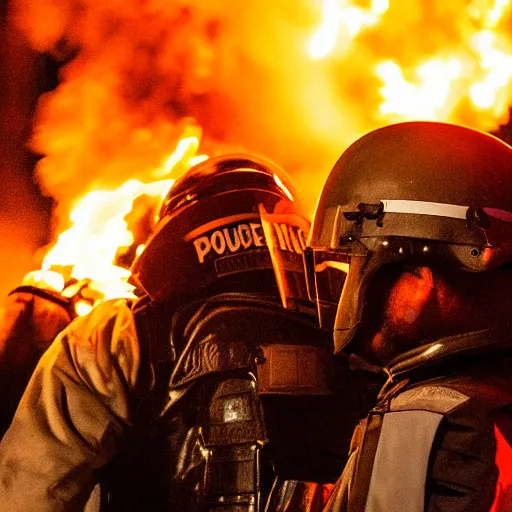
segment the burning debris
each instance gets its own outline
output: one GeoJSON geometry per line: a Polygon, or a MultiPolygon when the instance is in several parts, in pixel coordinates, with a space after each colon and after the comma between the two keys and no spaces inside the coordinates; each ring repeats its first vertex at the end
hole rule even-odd
{"type": "Polygon", "coordinates": [[[126,283],[129,263],[145,238],[128,230],[125,220],[139,197],[154,198],[144,206],[151,212],[173,177],[198,160],[199,145],[210,156],[238,149],[267,155],[289,171],[312,209],[326,173],[343,148],[365,132],[395,121],[418,119],[449,121],[489,131],[506,122],[512,95],[512,58],[511,7],[505,0],[410,1],[406,4],[393,0],[265,0],[252,4],[213,0],[199,4],[188,1],[162,2],[68,0],[57,4],[48,0],[11,0],[11,17],[38,51],[49,53],[61,63],[59,87],[40,98],[30,146],[43,156],[36,169],[40,188],[57,202],[54,228],[60,239],[45,257],[41,269],[62,272],[65,285],[87,282],[86,289],[103,298],[133,293],[126,283]]]}

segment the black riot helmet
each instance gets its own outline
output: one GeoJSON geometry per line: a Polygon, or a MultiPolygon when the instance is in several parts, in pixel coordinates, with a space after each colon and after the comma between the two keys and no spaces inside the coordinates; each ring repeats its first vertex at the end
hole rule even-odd
{"type": "Polygon", "coordinates": [[[461,126],[436,122],[406,122],[378,129],[362,137],[345,151],[335,165],[327,180],[317,206],[305,256],[310,294],[317,302],[322,327],[334,330],[335,351],[343,352],[354,336],[361,321],[366,289],[377,269],[391,262],[424,265],[439,264],[454,271],[480,272],[494,269],[512,260],[512,148],[491,135],[461,126]]]}
{"type": "Polygon", "coordinates": [[[174,295],[197,297],[209,289],[243,292],[248,291],[279,292],[285,307],[299,308],[308,303],[302,255],[310,225],[297,204],[295,192],[286,173],[275,164],[260,157],[236,154],[209,159],[192,167],[175,181],[163,202],[156,227],[144,250],[133,264],[131,281],[144,291],[154,300],[164,300],[174,295]],[[272,282],[272,290],[267,284],[272,282]]]}

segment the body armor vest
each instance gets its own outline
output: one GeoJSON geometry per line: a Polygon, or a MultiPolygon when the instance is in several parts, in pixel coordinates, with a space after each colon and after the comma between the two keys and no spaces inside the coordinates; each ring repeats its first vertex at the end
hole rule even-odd
{"type": "Polygon", "coordinates": [[[458,375],[453,363],[452,370],[446,377],[435,376],[415,382],[411,379],[403,378],[391,383],[381,392],[378,404],[354,431],[350,458],[325,510],[336,511],[370,512],[380,510],[405,510],[419,512],[434,510],[508,511],[512,504],[509,487],[501,488],[504,467],[499,465],[497,452],[506,447],[506,454],[510,456],[512,417],[511,413],[512,397],[510,377],[503,378],[503,364],[497,363],[485,366],[485,358],[478,369],[478,363],[458,375]],[[508,505],[496,505],[500,501],[508,505]]]}
{"type": "MultiPolygon", "coordinates": [[[[138,454],[136,458],[137,474],[142,472],[145,476],[126,479],[130,488],[144,488],[143,493],[131,499],[131,508],[112,507],[116,499],[109,498],[111,510],[167,510],[189,512],[259,512],[277,510],[310,510],[313,503],[321,504],[329,487],[324,485],[335,481],[345,462],[351,433],[361,407],[346,391],[338,393],[333,385],[336,372],[343,371],[342,362],[333,358],[328,335],[317,328],[314,317],[288,312],[273,300],[240,294],[224,294],[207,300],[182,322],[174,316],[170,335],[172,354],[178,353],[151,422],[144,426],[144,433],[134,440],[138,454]],[[136,502],[145,503],[145,508],[136,508],[136,502]]],[[[118,463],[125,472],[135,464],[130,461],[118,463]]],[[[354,392],[355,400],[362,401],[362,397],[354,392]]]]}

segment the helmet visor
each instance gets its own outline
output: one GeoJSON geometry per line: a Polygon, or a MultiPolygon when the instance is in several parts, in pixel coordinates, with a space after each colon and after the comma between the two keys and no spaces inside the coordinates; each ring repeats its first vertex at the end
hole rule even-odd
{"type": "Polygon", "coordinates": [[[339,301],[343,291],[350,268],[350,255],[345,253],[331,250],[306,248],[304,258],[307,276],[308,292],[311,300],[316,301],[318,308],[320,324],[322,328],[333,329],[334,322],[339,301]]]}
{"type": "Polygon", "coordinates": [[[260,205],[261,221],[275,276],[283,305],[286,309],[301,309],[304,305],[311,310],[311,306],[309,302],[302,261],[303,257],[303,251],[306,245],[306,239],[310,226],[310,222],[290,208],[287,213],[268,213],[262,205],[260,205]]]}

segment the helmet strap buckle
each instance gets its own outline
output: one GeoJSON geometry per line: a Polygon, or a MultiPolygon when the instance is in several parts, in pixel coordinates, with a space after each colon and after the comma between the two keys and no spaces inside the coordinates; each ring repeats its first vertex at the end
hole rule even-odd
{"type": "Polygon", "coordinates": [[[376,220],[379,227],[382,227],[382,222],[384,215],[384,202],[379,202],[378,204],[364,203],[360,203],[357,205],[357,209],[352,208],[347,211],[342,212],[344,216],[348,221],[353,221],[357,224],[361,224],[364,219],[372,220],[376,220]]]}

